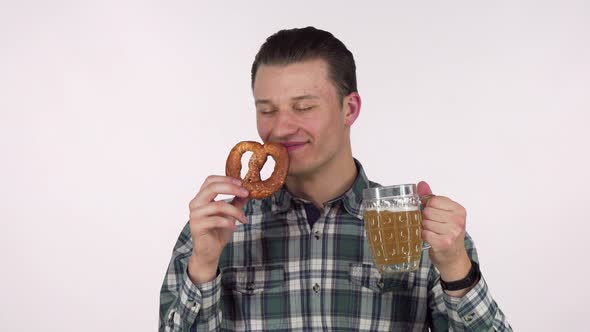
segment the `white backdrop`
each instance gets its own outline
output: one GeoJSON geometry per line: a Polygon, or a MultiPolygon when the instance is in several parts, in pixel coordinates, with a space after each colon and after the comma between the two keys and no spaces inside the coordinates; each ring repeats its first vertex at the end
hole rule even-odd
{"type": "Polygon", "coordinates": [[[239,140],[258,139],[248,71],[256,51],[267,36],[280,29],[311,25],[331,31],[346,44],[356,56],[362,111],[352,130],[354,155],[361,160],[369,176],[385,185],[428,180],[436,193],[449,196],[468,208],[468,230],[478,245],[483,271],[493,295],[517,331],[583,331],[588,328],[590,292],[587,286],[588,195],[590,95],[590,6],[584,1],[426,1],[416,4],[328,1],[236,1],[232,3],[188,1],[0,1],[0,286],[0,324],[2,331],[156,331],[160,287],[176,238],[188,217],[188,204],[207,175],[223,173],[227,152],[239,140]]]}

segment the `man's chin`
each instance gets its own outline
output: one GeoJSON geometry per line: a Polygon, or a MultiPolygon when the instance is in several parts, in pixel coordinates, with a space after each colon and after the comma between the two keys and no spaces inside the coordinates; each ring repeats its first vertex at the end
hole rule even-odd
{"type": "Polygon", "coordinates": [[[288,169],[287,177],[291,178],[295,178],[304,177],[308,175],[312,172],[313,168],[308,165],[302,165],[298,163],[291,163],[289,166],[289,171],[288,169]]]}

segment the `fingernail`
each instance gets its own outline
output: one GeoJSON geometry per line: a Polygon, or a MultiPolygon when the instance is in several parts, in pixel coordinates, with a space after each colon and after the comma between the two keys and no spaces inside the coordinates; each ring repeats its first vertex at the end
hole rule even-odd
{"type": "Polygon", "coordinates": [[[249,193],[246,189],[242,188],[241,187],[240,191],[242,194],[247,196],[249,193]]]}
{"type": "Polygon", "coordinates": [[[241,180],[234,178],[232,178],[232,182],[235,184],[240,185],[242,184],[241,180]]]}

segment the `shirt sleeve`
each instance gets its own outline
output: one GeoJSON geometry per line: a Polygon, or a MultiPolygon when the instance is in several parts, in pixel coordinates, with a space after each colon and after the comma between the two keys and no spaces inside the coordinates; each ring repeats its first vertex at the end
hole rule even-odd
{"type": "MultiPolygon", "coordinates": [[[[429,279],[429,306],[431,326],[433,331],[513,331],[506,318],[506,317],[492,297],[483,275],[478,282],[467,294],[460,298],[453,297],[444,292],[440,283],[440,276],[433,265],[429,279]]],[[[465,241],[465,245],[469,255],[472,260],[478,262],[477,252],[470,236],[466,234],[465,241]]]]}
{"type": "Polygon", "coordinates": [[[188,275],[188,260],[192,251],[192,242],[188,222],[180,235],[174,249],[172,256],[160,293],[159,332],[202,331],[216,331],[220,330],[222,315],[220,306],[221,286],[221,275],[218,270],[217,277],[209,282],[197,285],[193,284],[188,275]]]}

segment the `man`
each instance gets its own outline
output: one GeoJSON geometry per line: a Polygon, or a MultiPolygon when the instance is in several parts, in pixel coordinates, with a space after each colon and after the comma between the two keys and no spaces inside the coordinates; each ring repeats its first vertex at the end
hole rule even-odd
{"type": "MultiPolygon", "coordinates": [[[[315,331],[426,331],[464,331],[512,330],[491,295],[477,268],[477,253],[470,238],[465,232],[466,213],[462,206],[448,198],[440,196],[431,197],[423,211],[423,239],[433,247],[423,253],[419,269],[415,272],[382,276],[373,264],[366,240],[360,207],[363,189],[378,185],[368,180],[359,161],[353,158],[350,140],[350,129],[361,112],[361,98],[357,91],[354,58],[346,47],[330,33],[310,27],[302,29],[282,30],[268,38],[257,54],[252,69],[252,86],[256,109],[258,132],[263,142],[280,142],[288,148],[290,159],[289,171],[284,187],[264,200],[247,200],[247,193],[237,179],[221,176],[209,176],[190,204],[190,220],[178,239],[161,292],[160,331],[270,330],[315,331]],[[219,194],[236,196],[231,202],[214,201],[219,194]]],[[[421,182],[417,189],[422,196],[433,194],[427,183],[421,182]]]]}

